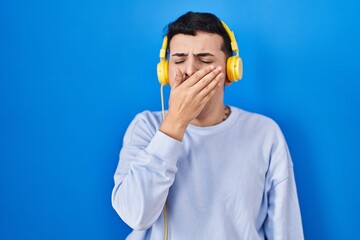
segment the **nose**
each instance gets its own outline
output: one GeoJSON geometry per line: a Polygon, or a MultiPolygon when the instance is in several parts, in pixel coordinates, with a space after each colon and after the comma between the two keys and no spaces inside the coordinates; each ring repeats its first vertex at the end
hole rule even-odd
{"type": "Polygon", "coordinates": [[[197,67],[196,61],[192,58],[191,58],[186,62],[185,71],[185,79],[186,79],[191,76],[198,70],[199,70],[198,65],[197,67]]]}

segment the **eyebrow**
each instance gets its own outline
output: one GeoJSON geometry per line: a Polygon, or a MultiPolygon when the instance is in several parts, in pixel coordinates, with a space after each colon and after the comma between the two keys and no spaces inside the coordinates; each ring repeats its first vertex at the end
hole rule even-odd
{"type": "MultiPolygon", "coordinates": [[[[201,53],[193,54],[194,56],[199,57],[214,56],[213,54],[206,52],[201,53]]],[[[182,53],[175,53],[170,56],[184,57],[189,55],[188,54],[182,53]]]]}

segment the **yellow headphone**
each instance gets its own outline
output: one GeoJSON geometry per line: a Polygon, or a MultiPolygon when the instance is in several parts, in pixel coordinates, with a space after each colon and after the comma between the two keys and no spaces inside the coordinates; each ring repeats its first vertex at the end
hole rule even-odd
{"type": "MultiPolygon", "coordinates": [[[[239,51],[234,32],[230,30],[228,26],[222,21],[221,22],[229,36],[231,43],[231,49],[235,54],[227,59],[226,69],[227,77],[231,82],[235,82],[241,79],[243,74],[243,67],[242,60],[239,55],[239,51]]],[[[160,56],[160,61],[157,65],[157,74],[160,84],[165,85],[169,84],[168,67],[168,62],[166,59],[166,51],[168,43],[168,39],[166,35],[163,40],[162,47],[160,50],[159,58],[160,56]]]]}

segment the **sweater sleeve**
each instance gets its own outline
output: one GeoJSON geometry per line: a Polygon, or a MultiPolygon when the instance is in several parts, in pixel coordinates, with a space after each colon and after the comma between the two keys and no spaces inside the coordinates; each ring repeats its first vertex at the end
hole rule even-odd
{"type": "Polygon", "coordinates": [[[300,240],[304,239],[299,205],[293,167],[293,163],[284,137],[280,129],[278,128],[275,135],[271,152],[269,169],[267,175],[267,194],[268,204],[267,217],[264,224],[266,239],[271,240],[300,240]]]}
{"type": "Polygon", "coordinates": [[[301,219],[296,188],[294,177],[293,169],[292,167],[288,169],[289,173],[288,177],[277,183],[277,185],[272,188],[268,194],[268,209],[267,218],[264,225],[265,229],[266,239],[271,240],[300,240],[304,239],[301,219]]]}
{"type": "Polygon", "coordinates": [[[182,150],[182,144],[161,132],[156,129],[157,127],[141,115],[136,117],[129,127],[125,134],[123,146],[120,152],[120,156],[119,163],[114,176],[114,180],[115,184],[112,193],[112,205],[123,221],[135,230],[143,230],[149,228],[158,218],[161,214],[171,185],[173,184],[177,170],[176,164],[182,150]]]}

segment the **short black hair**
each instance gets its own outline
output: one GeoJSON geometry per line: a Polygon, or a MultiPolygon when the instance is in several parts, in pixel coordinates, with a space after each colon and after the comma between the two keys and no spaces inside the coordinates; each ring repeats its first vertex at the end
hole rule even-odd
{"type": "Polygon", "coordinates": [[[228,57],[232,55],[231,45],[231,41],[229,36],[224,27],[221,21],[218,17],[213,14],[209,13],[193,12],[190,11],[183,15],[173,22],[170,23],[167,28],[168,46],[169,47],[171,39],[177,34],[182,34],[195,36],[199,31],[210,33],[214,33],[220,35],[223,39],[224,43],[221,50],[225,53],[228,57]]]}

